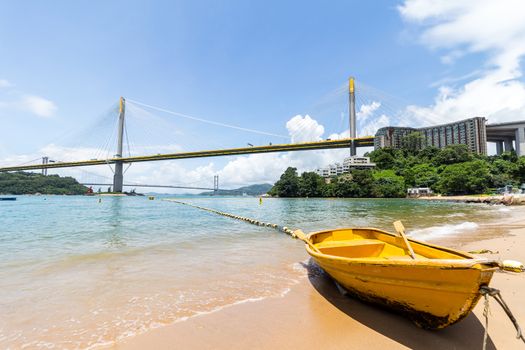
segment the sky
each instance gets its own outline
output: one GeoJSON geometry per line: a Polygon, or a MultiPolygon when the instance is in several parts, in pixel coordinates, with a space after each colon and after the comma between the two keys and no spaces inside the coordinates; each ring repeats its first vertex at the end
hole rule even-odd
{"type": "MultiPolygon", "coordinates": [[[[0,2],[0,166],[37,162],[44,155],[60,161],[111,157],[115,151],[116,106],[121,95],[127,99],[126,119],[129,144],[125,152],[134,155],[317,140],[348,136],[346,84],[349,76],[356,77],[358,122],[358,135],[373,134],[378,127],[393,125],[423,126],[480,116],[486,117],[489,123],[525,119],[525,86],[522,61],[525,52],[525,2],[518,0],[396,1],[249,1],[109,1],[0,2]],[[188,116],[208,121],[196,121],[188,116]]],[[[305,172],[344,159],[346,150],[271,154],[134,164],[127,169],[125,183],[188,184],[213,187],[213,175],[219,174],[222,189],[264,182],[273,183],[288,165],[305,172]]],[[[111,167],[104,166],[54,171],[59,174],[74,176],[81,181],[97,181],[112,177],[111,167]]]]}

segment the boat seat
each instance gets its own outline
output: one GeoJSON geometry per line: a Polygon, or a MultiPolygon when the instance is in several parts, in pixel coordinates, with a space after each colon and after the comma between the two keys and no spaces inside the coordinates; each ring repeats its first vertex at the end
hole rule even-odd
{"type": "Polygon", "coordinates": [[[377,240],[367,239],[359,239],[361,240],[333,241],[322,242],[315,245],[322,253],[336,256],[357,258],[370,257],[378,257],[385,246],[385,243],[377,240]]]}
{"type": "Polygon", "coordinates": [[[330,241],[324,241],[320,243],[316,243],[315,246],[320,249],[324,248],[341,247],[353,246],[376,245],[380,245],[384,247],[385,243],[377,240],[371,239],[357,239],[356,240],[352,240],[330,241]]]}

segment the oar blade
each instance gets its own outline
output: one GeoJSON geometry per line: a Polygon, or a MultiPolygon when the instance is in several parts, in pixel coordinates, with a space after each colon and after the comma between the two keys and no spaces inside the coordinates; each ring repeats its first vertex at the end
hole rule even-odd
{"type": "Polygon", "coordinates": [[[405,232],[405,228],[401,221],[398,220],[393,223],[395,229],[397,233],[399,233],[400,236],[402,236],[402,231],[403,233],[405,232]]]}

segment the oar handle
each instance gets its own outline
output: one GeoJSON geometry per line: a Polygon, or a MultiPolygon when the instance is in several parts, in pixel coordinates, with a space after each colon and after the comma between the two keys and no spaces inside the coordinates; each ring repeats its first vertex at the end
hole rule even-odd
{"type": "Polygon", "coordinates": [[[393,224],[396,230],[403,239],[403,240],[412,259],[416,259],[415,254],[405,234],[405,230],[404,226],[401,221],[395,221],[393,224]]]}
{"type": "Polygon", "coordinates": [[[525,268],[524,264],[518,261],[510,260],[505,260],[498,264],[500,268],[505,271],[515,272],[518,273],[525,272],[525,268]]]}

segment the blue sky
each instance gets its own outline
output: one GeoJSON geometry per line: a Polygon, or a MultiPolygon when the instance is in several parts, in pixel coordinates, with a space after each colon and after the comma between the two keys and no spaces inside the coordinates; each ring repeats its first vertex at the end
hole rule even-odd
{"type": "MultiPolygon", "coordinates": [[[[120,96],[207,119],[285,135],[289,134],[286,124],[295,115],[308,115],[325,130],[323,135],[313,134],[315,138],[343,132],[347,125],[341,123],[341,106],[317,108],[318,102],[344,84],[350,74],[361,82],[386,94],[360,98],[364,104],[375,101],[382,105],[370,119],[370,126],[381,126],[381,116],[407,107],[413,123],[423,124],[429,119],[446,121],[480,115],[495,121],[513,119],[525,109],[518,101],[523,91],[521,72],[523,28],[516,13],[523,18],[523,5],[511,0],[501,2],[502,13],[492,11],[490,1],[458,1],[455,5],[445,2],[432,6],[425,0],[403,2],[379,1],[286,2],[268,1],[94,1],[87,3],[64,1],[21,3],[4,1],[0,6],[0,120],[2,124],[0,160],[4,164],[36,158],[43,152],[59,152],[63,146],[74,156],[74,148],[84,149],[78,155],[89,155],[87,149],[101,142],[80,138],[60,144],[60,135],[84,128],[109,110],[120,96]],[[493,93],[500,97],[492,105],[475,104],[493,93]],[[497,17],[483,23],[488,13],[497,17]],[[489,28],[475,29],[478,22],[489,28]],[[508,98],[507,92],[512,92],[516,99],[508,98]],[[393,97],[379,101],[387,94],[393,97]]],[[[280,141],[260,135],[247,135],[240,132],[161,115],[168,122],[162,127],[138,118],[134,130],[129,130],[137,145],[153,147],[173,141],[173,149],[211,148],[280,141]],[[173,137],[154,137],[173,128],[173,137]],[[149,140],[140,132],[151,127],[149,140]]],[[[243,162],[240,157],[184,162],[169,166],[154,177],[152,167],[133,167],[129,175],[144,181],[175,181],[195,170],[194,178],[227,171],[228,166],[243,162]]],[[[280,170],[273,167],[262,174],[231,181],[232,185],[273,179],[280,170]]],[[[333,152],[298,164],[306,167],[336,159],[341,154],[333,152]]],[[[284,156],[266,159],[269,163],[292,161],[284,156]]],[[[346,96],[339,94],[330,101],[335,105],[343,103],[346,96]]],[[[382,121],[395,124],[396,116],[388,115],[382,121]]],[[[101,135],[112,130],[110,124],[101,135]]],[[[309,124],[301,119],[302,126],[309,124]]]]}

